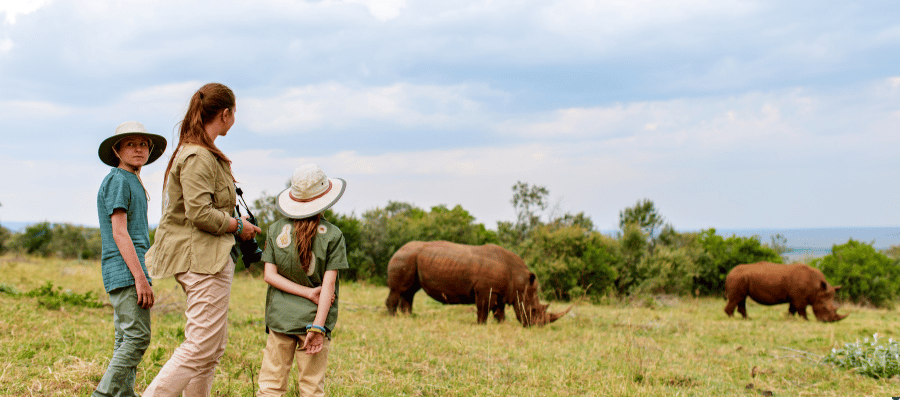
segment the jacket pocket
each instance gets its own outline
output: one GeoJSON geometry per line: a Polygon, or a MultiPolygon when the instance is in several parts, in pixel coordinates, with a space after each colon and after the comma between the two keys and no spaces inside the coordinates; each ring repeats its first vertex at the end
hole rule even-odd
{"type": "Polygon", "coordinates": [[[234,206],[234,200],[233,200],[236,196],[233,186],[229,185],[220,185],[220,182],[216,182],[216,189],[213,195],[213,206],[218,209],[226,209],[230,208],[234,206]]]}

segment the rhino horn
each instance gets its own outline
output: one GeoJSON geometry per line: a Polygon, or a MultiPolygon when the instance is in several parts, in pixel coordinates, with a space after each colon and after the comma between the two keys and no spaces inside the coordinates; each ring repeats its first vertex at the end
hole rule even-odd
{"type": "Polygon", "coordinates": [[[558,313],[550,313],[548,317],[548,323],[550,323],[554,322],[569,312],[573,307],[574,306],[570,306],[569,308],[562,312],[558,313]]]}
{"type": "Polygon", "coordinates": [[[849,311],[848,313],[844,315],[834,314],[836,315],[835,319],[832,320],[832,322],[836,322],[841,320],[849,316],[849,311]]]}

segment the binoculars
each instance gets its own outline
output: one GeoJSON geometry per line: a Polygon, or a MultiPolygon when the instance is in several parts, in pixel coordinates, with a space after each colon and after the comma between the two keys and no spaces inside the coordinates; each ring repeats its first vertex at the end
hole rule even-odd
{"type": "MultiPolygon", "coordinates": [[[[250,264],[261,260],[262,253],[256,240],[255,237],[248,240],[242,240],[238,239],[235,247],[237,247],[241,255],[245,267],[249,268],[250,264]]],[[[253,225],[258,226],[257,221],[250,211],[245,202],[242,196],[242,190],[236,186],[236,194],[240,197],[240,202],[235,207],[239,219],[241,216],[240,206],[242,202],[248,216],[248,221],[253,225]]]]}

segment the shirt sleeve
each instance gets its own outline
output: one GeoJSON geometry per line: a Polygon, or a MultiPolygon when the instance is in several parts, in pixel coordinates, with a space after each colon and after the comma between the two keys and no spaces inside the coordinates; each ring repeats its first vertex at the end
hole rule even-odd
{"type": "Polygon", "coordinates": [[[115,174],[107,184],[104,195],[104,201],[106,216],[108,217],[112,215],[115,209],[121,208],[127,211],[129,209],[131,199],[130,192],[124,178],[120,174],[115,174]]]}
{"type": "Polygon", "coordinates": [[[275,264],[274,250],[273,248],[275,239],[275,235],[273,235],[273,229],[276,224],[272,224],[268,230],[265,243],[264,244],[263,252],[261,257],[261,261],[269,263],[275,264]]]}
{"type": "Polygon", "coordinates": [[[230,217],[223,212],[215,208],[213,204],[213,191],[216,180],[214,160],[210,160],[197,154],[192,154],[187,156],[182,166],[180,178],[182,186],[186,217],[197,227],[215,235],[223,235],[230,223],[230,217]]]}
{"type": "Polygon", "coordinates": [[[328,254],[328,259],[326,269],[326,271],[333,270],[349,269],[349,265],[347,260],[345,240],[343,235],[341,234],[338,240],[331,243],[329,243],[328,254]]]}

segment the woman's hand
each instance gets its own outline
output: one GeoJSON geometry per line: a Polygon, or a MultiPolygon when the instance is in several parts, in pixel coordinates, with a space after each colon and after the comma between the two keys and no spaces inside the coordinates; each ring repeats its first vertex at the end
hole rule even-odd
{"type": "Polygon", "coordinates": [[[261,233],[261,229],[249,222],[249,216],[245,215],[241,217],[243,221],[243,228],[241,232],[238,236],[240,240],[245,241],[253,239],[257,234],[261,233]]]}
{"type": "Polygon", "coordinates": [[[316,354],[321,351],[324,347],[324,334],[317,332],[308,332],[306,335],[303,346],[306,350],[306,354],[311,355],[316,354]]]}

